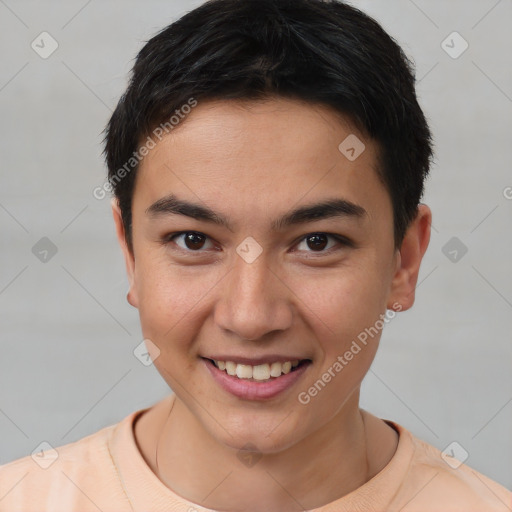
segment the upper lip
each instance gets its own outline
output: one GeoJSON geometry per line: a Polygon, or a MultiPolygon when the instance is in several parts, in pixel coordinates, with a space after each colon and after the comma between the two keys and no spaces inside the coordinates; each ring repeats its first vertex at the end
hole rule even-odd
{"type": "Polygon", "coordinates": [[[291,356],[287,355],[271,354],[254,357],[248,357],[232,355],[219,354],[221,355],[201,356],[201,357],[218,361],[231,361],[240,364],[255,366],[267,363],[293,361],[298,360],[299,362],[305,359],[310,359],[299,356],[291,356]]]}

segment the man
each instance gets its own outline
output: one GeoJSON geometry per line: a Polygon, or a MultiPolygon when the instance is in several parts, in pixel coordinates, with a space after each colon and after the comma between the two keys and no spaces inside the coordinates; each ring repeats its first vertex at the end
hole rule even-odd
{"type": "Polygon", "coordinates": [[[359,407],[359,388],[376,354],[383,327],[392,316],[413,306],[420,264],[430,239],[431,210],[420,202],[432,152],[430,131],[416,98],[412,70],[400,48],[373,19],[341,2],[313,0],[213,0],[194,10],[153,37],[138,54],[130,84],[107,126],[105,152],[114,195],[112,210],[130,284],[128,301],[139,310],[142,330],[152,361],[173,392],[168,398],[82,440],[59,448],[59,458],[44,472],[25,457],[0,469],[0,510],[88,510],[357,511],[506,511],[512,507],[512,493],[466,465],[447,464],[437,449],[421,441],[398,423],[378,418],[359,407]]]}

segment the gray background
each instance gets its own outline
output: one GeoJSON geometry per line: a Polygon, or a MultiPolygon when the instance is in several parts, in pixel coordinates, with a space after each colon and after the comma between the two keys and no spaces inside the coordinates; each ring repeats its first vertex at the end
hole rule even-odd
{"type": "MultiPolygon", "coordinates": [[[[0,245],[0,464],[30,454],[44,439],[56,447],[79,439],[165,397],[170,392],[153,366],[145,367],[132,353],[142,340],[137,311],[126,303],[127,279],[110,212],[109,199],[96,200],[91,192],[104,181],[105,169],[101,154],[101,132],[127,82],[128,72],[138,49],[154,32],[202,2],[198,1],[0,0],[0,125],[0,245]],[[30,46],[43,30],[49,32],[60,46],[44,60],[30,46]],[[41,262],[31,250],[42,237],[49,237],[58,253],[41,262]]],[[[352,1],[383,24],[416,62],[419,96],[435,136],[437,158],[424,200],[434,214],[432,239],[421,269],[415,308],[398,315],[384,330],[380,351],[362,387],[362,407],[383,418],[395,420],[441,450],[455,440],[470,454],[466,463],[512,489],[512,347],[509,339],[512,326],[512,236],[510,226],[512,198],[512,120],[512,0],[352,1]],[[459,58],[452,58],[440,44],[455,30],[470,44],[459,58]]],[[[448,39],[452,54],[462,48],[460,40],[448,39]]]]}

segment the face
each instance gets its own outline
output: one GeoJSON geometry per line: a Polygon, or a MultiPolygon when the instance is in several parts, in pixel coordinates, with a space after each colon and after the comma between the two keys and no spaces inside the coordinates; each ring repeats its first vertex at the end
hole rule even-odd
{"type": "Polygon", "coordinates": [[[139,309],[143,335],[160,350],[153,362],[164,379],[205,430],[219,442],[237,449],[250,442],[266,453],[282,450],[320,429],[338,415],[359,386],[375,356],[387,309],[407,309],[412,304],[419,263],[428,243],[429,210],[426,206],[410,229],[400,252],[394,250],[392,206],[389,195],[377,175],[377,145],[328,108],[282,99],[259,102],[211,101],[198,105],[180,126],[160,141],[145,158],[138,171],[132,206],[133,226],[133,254],[126,248],[119,210],[114,205],[114,216],[125,255],[130,285],[129,302],[139,309]],[[210,359],[251,364],[259,368],[235,366],[239,376],[231,376],[211,363],[210,359]],[[300,362],[290,373],[268,378],[268,369],[286,371],[285,361],[300,362]],[[355,152],[338,149],[348,136],[357,137],[355,152]],[[252,380],[240,378],[250,369],[254,372],[252,380]]]}

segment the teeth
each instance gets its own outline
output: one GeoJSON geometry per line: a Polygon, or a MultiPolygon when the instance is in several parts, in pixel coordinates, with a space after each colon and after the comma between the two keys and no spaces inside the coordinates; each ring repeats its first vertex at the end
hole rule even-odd
{"type": "Polygon", "coordinates": [[[249,365],[237,364],[236,369],[236,374],[238,378],[250,379],[253,375],[253,367],[249,365]]]}
{"type": "Polygon", "coordinates": [[[252,377],[256,380],[265,380],[269,379],[271,375],[270,372],[270,365],[268,364],[261,364],[263,365],[259,365],[252,367],[252,377]]]}
{"type": "Polygon", "coordinates": [[[227,373],[232,376],[236,375],[236,369],[237,365],[234,362],[230,361],[226,361],[225,364],[227,373]]]}
{"type": "Polygon", "coordinates": [[[282,367],[281,363],[277,362],[273,363],[272,363],[270,367],[270,375],[273,377],[278,377],[281,375],[281,371],[282,367]]]}
{"type": "Polygon", "coordinates": [[[227,375],[236,376],[241,379],[252,379],[261,381],[270,379],[270,377],[278,377],[282,374],[287,374],[299,364],[299,360],[287,361],[283,363],[280,362],[266,363],[254,366],[242,364],[238,364],[232,361],[224,361],[214,360],[215,365],[221,370],[225,371],[229,374],[227,375]]]}

